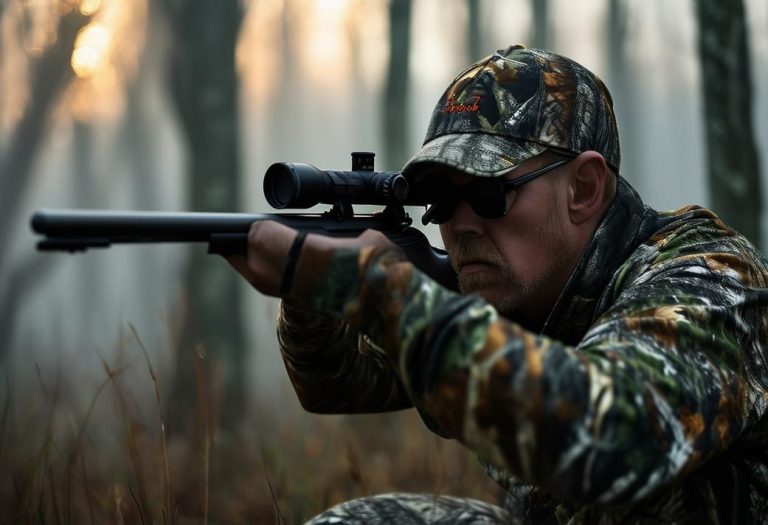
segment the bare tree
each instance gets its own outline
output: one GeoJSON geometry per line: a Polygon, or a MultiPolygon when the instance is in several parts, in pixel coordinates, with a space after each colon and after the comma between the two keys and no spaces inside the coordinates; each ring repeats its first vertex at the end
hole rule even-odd
{"type": "Polygon", "coordinates": [[[292,142],[295,131],[295,124],[300,117],[300,109],[296,102],[300,97],[299,88],[302,84],[300,73],[297,69],[298,51],[294,38],[294,32],[296,28],[294,17],[300,8],[294,0],[284,0],[281,12],[280,23],[280,38],[279,49],[281,65],[277,73],[279,76],[280,96],[275,97],[274,104],[269,104],[266,110],[268,113],[267,120],[270,124],[272,144],[284,144],[292,142]]]}
{"type": "Polygon", "coordinates": [[[56,43],[50,46],[38,57],[30,62],[29,104],[21,119],[12,132],[9,144],[0,160],[0,265],[7,277],[8,286],[0,291],[0,357],[9,349],[18,312],[24,298],[32,286],[40,282],[43,274],[51,268],[53,259],[34,254],[12,268],[7,268],[8,241],[14,228],[18,226],[20,205],[31,185],[33,162],[46,136],[47,124],[53,107],[74,75],[70,61],[78,32],[88,23],[90,18],[73,9],[58,20],[56,43]]]}
{"type": "Polygon", "coordinates": [[[410,33],[412,4],[411,0],[391,0],[389,9],[390,27],[390,57],[385,91],[384,110],[384,128],[385,166],[402,166],[408,158],[408,113],[409,60],[411,44],[410,33]]]}
{"type": "MultiPolygon", "coordinates": [[[[238,82],[235,66],[235,50],[243,14],[243,5],[239,0],[165,0],[173,39],[171,88],[187,144],[189,164],[189,207],[195,211],[237,211],[240,203],[239,152],[238,82]]],[[[217,359],[222,371],[222,422],[226,425],[241,415],[244,404],[244,372],[245,332],[243,328],[241,287],[236,275],[223,261],[195,253],[191,258],[186,277],[186,314],[174,385],[170,405],[184,405],[195,390],[194,362],[195,348],[201,345],[207,349],[208,355],[217,359]]]]}
{"type": "MultiPolygon", "coordinates": [[[[241,0],[155,0],[163,2],[170,31],[170,90],[185,140],[187,153],[187,201],[192,211],[230,212],[238,210],[240,205],[238,83],[235,65],[235,53],[243,12],[241,0]]],[[[222,450],[215,446],[219,429],[232,430],[243,414],[245,403],[245,373],[244,358],[246,347],[240,282],[237,275],[220,259],[193,251],[185,275],[185,296],[182,301],[181,332],[178,343],[174,378],[167,404],[169,428],[176,433],[194,432],[196,453],[218,455],[222,450]],[[197,407],[195,421],[187,419],[194,413],[184,407],[197,407]]],[[[190,488],[188,494],[206,494],[206,482],[210,479],[219,480],[219,461],[213,461],[210,474],[200,463],[190,464],[186,475],[190,488]]],[[[179,508],[196,508],[201,502],[193,498],[179,501],[179,508]]],[[[208,502],[199,509],[204,514],[208,502]]]]}
{"type": "Polygon", "coordinates": [[[70,61],[78,33],[90,19],[75,10],[59,18],[56,43],[50,46],[37,58],[31,61],[30,68],[29,104],[20,121],[13,131],[7,151],[0,161],[0,254],[6,254],[6,245],[11,229],[16,226],[19,206],[31,182],[32,165],[40,145],[45,137],[46,127],[51,110],[66,86],[74,76],[70,61]]]}
{"type": "Polygon", "coordinates": [[[135,78],[126,84],[126,111],[119,132],[118,143],[125,162],[130,166],[133,180],[132,187],[134,194],[134,205],[139,209],[153,210],[160,206],[159,195],[155,190],[159,174],[153,135],[148,132],[155,116],[147,100],[153,79],[157,77],[157,71],[166,67],[167,53],[159,53],[158,49],[165,50],[163,35],[166,31],[158,0],[149,0],[147,17],[146,40],[140,55],[135,78]]]}
{"type": "Polygon", "coordinates": [[[712,208],[730,225],[756,243],[761,244],[760,218],[762,206],[759,164],[752,123],[752,83],[744,2],[740,0],[696,0],[699,34],[698,38],[701,67],[701,79],[704,104],[709,188],[712,208]]]}
{"type": "Polygon", "coordinates": [[[467,38],[467,63],[473,63],[486,54],[489,50],[483,49],[481,25],[481,4],[480,0],[467,0],[468,15],[467,38]]]}
{"type": "Polygon", "coordinates": [[[630,18],[628,0],[610,0],[609,4],[608,41],[606,46],[608,55],[609,75],[607,79],[608,86],[613,98],[614,107],[620,126],[620,130],[622,150],[622,174],[629,174],[634,184],[641,175],[639,167],[638,136],[637,124],[639,117],[637,113],[638,104],[636,99],[638,95],[631,62],[627,52],[628,27],[630,18]]]}
{"type": "Polygon", "coordinates": [[[532,16],[533,20],[532,29],[532,33],[530,37],[531,46],[535,48],[548,49],[551,45],[551,39],[549,7],[549,0],[531,0],[532,16]]]}

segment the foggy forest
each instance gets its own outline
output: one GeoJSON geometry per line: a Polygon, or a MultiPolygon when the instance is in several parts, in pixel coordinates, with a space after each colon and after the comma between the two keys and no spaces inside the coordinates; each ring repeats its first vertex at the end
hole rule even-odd
{"type": "MultiPolygon", "coordinates": [[[[480,471],[473,454],[428,432],[415,412],[323,417],[305,412],[296,400],[279,354],[275,332],[277,301],[254,292],[221,258],[207,255],[203,244],[113,246],[76,255],[39,252],[28,221],[36,209],[76,209],[271,213],[262,191],[263,173],[274,162],[306,162],[324,169],[350,169],[351,151],[374,151],[377,169],[398,171],[421,143],[436,100],[462,67],[511,43],[549,49],[575,59],[597,73],[613,93],[622,144],[622,174],[653,208],[672,209],[693,203],[710,207],[764,250],[768,244],[765,209],[768,135],[768,4],[763,0],[586,0],[71,0],[0,0],[0,523],[296,523],[338,502],[365,495],[396,491],[460,495],[497,502],[500,489],[480,471]]],[[[434,246],[441,245],[437,230],[423,228],[434,246]]],[[[424,210],[410,209],[417,225],[424,210]]]]}

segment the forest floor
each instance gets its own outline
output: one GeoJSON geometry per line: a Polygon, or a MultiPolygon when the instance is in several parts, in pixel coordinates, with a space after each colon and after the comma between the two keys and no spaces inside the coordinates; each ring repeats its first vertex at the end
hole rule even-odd
{"type": "MultiPolygon", "coordinates": [[[[278,413],[270,406],[257,407],[245,414],[236,429],[224,430],[211,416],[221,409],[199,400],[217,398],[200,393],[211,387],[202,383],[186,406],[167,406],[161,395],[163,385],[157,380],[145,353],[145,363],[133,363],[132,376],[104,363],[104,376],[92,389],[90,400],[77,409],[68,407],[66,388],[55,387],[40,374],[35,396],[20,397],[7,376],[0,411],[0,523],[47,523],[66,524],[135,523],[178,524],[299,523],[330,506],[352,498],[390,492],[412,492],[461,496],[499,503],[500,488],[485,476],[474,455],[455,442],[438,437],[427,430],[415,410],[373,415],[326,416],[307,414],[293,401],[278,413]],[[174,428],[167,420],[188,420],[187,429],[174,428]]],[[[286,385],[285,396],[295,396],[286,385]]]]}

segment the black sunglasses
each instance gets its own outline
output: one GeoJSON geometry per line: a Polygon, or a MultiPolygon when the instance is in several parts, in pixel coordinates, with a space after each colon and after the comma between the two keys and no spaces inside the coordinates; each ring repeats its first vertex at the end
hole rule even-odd
{"type": "Polygon", "coordinates": [[[507,200],[507,194],[518,189],[529,182],[567,163],[571,159],[554,162],[530,173],[511,180],[504,180],[500,178],[490,178],[476,177],[470,184],[463,186],[450,185],[444,188],[435,196],[434,203],[427,210],[421,221],[425,225],[429,223],[442,224],[449,221],[460,201],[466,200],[478,216],[487,219],[495,219],[505,216],[515,199],[507,200]]]}

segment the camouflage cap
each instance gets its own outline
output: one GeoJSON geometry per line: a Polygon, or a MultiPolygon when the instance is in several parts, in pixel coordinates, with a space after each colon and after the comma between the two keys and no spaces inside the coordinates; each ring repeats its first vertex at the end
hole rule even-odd
{"type": "Polygon", "coordinates": [[[518,45],[501,50],[475,63],[460,74],[450,85],[437,103],[423,144],[402,169],[407,174],[415,174],[424,163],[444,164],[478,176],[501,176],[522,162],[548,149],[572,155],[588,150],[600,152],[608,165],[618,173],[620,158],[618,133],[611,96],[602,81],[587,69],[570,59],[544,50],[530,49],[518,45]]]}

